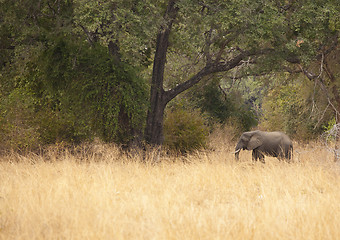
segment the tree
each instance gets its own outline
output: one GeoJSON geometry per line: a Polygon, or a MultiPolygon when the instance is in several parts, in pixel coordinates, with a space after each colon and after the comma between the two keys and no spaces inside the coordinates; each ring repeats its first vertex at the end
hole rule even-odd
{"type": "MultiPolygon", "coordinates": [[[[145,140],[151,144],[161,144],[163,140],[163,117],[165,108],[170,101],[183,92],[197,84],[217,75],[233,76],[233,80],[243,81],[245,76],[258,76],[275,72],[303,73],[311,79],[317,79],[321,86],[328,87],[328,95],[337,99],[337,88],[333,87],[338,78],[338,73],[331,67],[336,65],[328,58],[336,49],[338,45],[339,19],[339,6],[336,0],[300,1],[278,0],[263,0],[259,1],[243,0],[168,0],[164,1],[108,0],[97,0],[93,1],[81,0],[14,1],[4,0],[5,4],[1,11],[5,17],[1,21],[1,42],[5,43],[1,46],[0,53],[3,58],[0,66],[10,70],[8,77],[4,74],[2,78],[5,84],[6,79],[18,79],[14,72],[27,73],[27,60],[37,59],[42,51],[54,46],[58,37],[65,38],[79,45],[78,51],[84,51],[84,48],[94,49],[100,45],[105,47],[109,53],[111,66],[132,66],[140,72],[134,79],[144,76],[151,78],[149,104],[144,135],[145,140]],[[322,65],[322,74],[317,73],[316,62],[318,67],[322,65]]],[[[62,74],[64,68],[60,67],[55,75],[62,74]]],[[[117,115],[110,115],[113,119],[117,115]]]]}
{"type": "Polygon", "coordinates": [[[180,1],[170,0],[166,11],[164,15],[164,20],[158,33],[154,60],[151,89],[150,106],[147,119],[147,126],[145,132],[145,139],[152,144],[161,144],[163,140],[163,115],[166,104],[179,94],[193,86],[209,75],[223,72],[227,72],[243,64],[247,61],[252,62],[257,58],[269,53],[273,52],[273,47],[278,39],[276,32],[269,29],[278,29],[274,27],[282,15],[278,11],[280,6],[275,9],[274,3],[269,1],[270,6],[260,3],[253,3],[249,1],[234,1],[230,2],[208,1],[180,1]],[[177,34],[188,34],[188,33],[180,32],[181,28],[173,24],[178,25],[185,24],[186,27],[196,35],[189,33],[192,38],[191,42],[198,50],[199,59],[196,65],[196,72],[185,81],[180,83],[172,89],[165,90],[163,84],[164,71],[170,38],[173,29],[177,30],[177,34]],[[273,18],[270,22],[268,18],[273,18]]]}
{"type": "Polygon", "coordinates": [[[0,21],[0,28],[6,30],[0,33],[0,40],[5,44],[0,46],[0,54],[4,57],[1,62],[1,70],[0,79],[1,83],[0,114],[1,125],[0,134],[9,132],[18,133],[17,139],[23,136],[19,147],[54,143],[59,141],[77,143],[99,137],[105,141],[124,143],[131,141],[135,132],[142,131],[145,119],[147,98],[147,83],[137,74],[138,68],[128,63],[124,58],[127,54],[122,54],[113,40],[104,47],[94,33],[80,26],[80,21],[75,15],[79,9],[76,1],[62,0],[48,0],[10,1],[4,0],[0,12],[3,17],[0,21]],[[9,114],[7,109],[23,109],[20,114],[9,114]],[[11,124],[17,122],[22,124],[11,124]]]}
{"type": "MultiPolygon", "coordinates": [[[[227,71],[241,64],[242,59],[255,54],[253,52],[245,51],[241,51],[230,59],[224,60],[222,56],[227,45],[230,40],[229,39],[223,40],[220,39],[224,33],[226,35],[229,33],[223,29],[218,29],[214,26],[212,21],[210,25],[204,26],[204,31],[200,33],[205,35],[205,49],[201,47],[202,53],[205,58],[205,65],[195,74],[187,80],[179,84],[172,89],[164,90],[163,81],[164,83],[164,70],[166,61],[166,57],[169,44],[169,39],[173,24],[179,14],[179,11],[184,9],[186,7],[193,9],[196,13],[201,11],[202,13],[200,17],[208,17],[216,11],[212,9],[217,6],[213,3],[211,6],[204,4],[191,4],[191,2],[182,2],[182,6],[178,1],[170,0],[164,15],[164,21],[160,28],[157,38],[156,49],[154,60],[152,78],[150,100],[150,107],[147,118],[147,126],[145,132],[145,137],[146,141],[152,144],[161,144],[163,140],[163,117],[166,104],[182,92],[197,84],[204,77],[214,73],[227,71]],[[220,46],[214,60],[212,57],[212,46],[219,41],[221,41],[220,46]]],[[[190,19],[190,14],[189,16],[189,20],[199,20],[196,18],[190,19]]]]}
{"type": "Polygon", "coordinates": [[[283,74],[277,77],[281,78],[281,84],[279,81],[278,85],[270,89],[263,102],[263,116],[261,121],[261,125],[264,129],[272,131],[280,129],[295,139],[302,140],[317,138],[321,135],[332,116],[331,112],[325,110],[329,109],[320,89],[316,88],[314,84],[307,79],[306,80],[302,74],[298,78],[295,74],[293,80],[291,75],[283,74]],[[282,83],[286,81],[286,85],[282,83]]]}
{"type": "Polygon", "coordinates": [[[86,35],[88,40],[91,44],[97,41],[107,45],[111,52],[118,53],[118,60],[122,58],[131,64],[139,66],[146,62],[142,58],[152,59],[149,49],[155,47],[151,80],[150,103],[144,135],[146,142],[153,144],[161,144],[163,140],[163,120],[164,110],[168,102],[184,91],[190,88],[209,75],[229,71],[239,66],[249,64],[267,54],[273,53],[273,48],[280,39],[282,20],[281,5],[275,1],[257,2],[246,0],[222,1],[208,0],[204,1],[186,0],[172,0],[156,3],[152,1],[92,1],[76,0],[75,23],[86,35]],[[181,58],[191,70],[185,72],[181,70],[177,77],[182,80],[170,88],[168,73],[171,63],[166,64],[169,54],[176,58],[181,58]],[[132,58],[138,61],[131,62],[132,58]]]}
{"type": "MultiPolygon", "coordinates": [[[[246,63],[251,66],[245,71],[246,75],[267,73],[280,70],[286,62],[297,64],[310,62],[310,57],[321,49],[316,58],[319,59],[338,45],[339,17],[339,5],[334,1],[301,1],[297,2],[289,1],[210,1],[180,1],[170,0],[161,26],[157,37],[156,50],[154,60],[150,102],[151,106],[148,115],[145,136],[146,140],[152,144],[160,144],[162,140],[162,125],[164,109],[167,103],[179,94],[196,84],[207,76],[213,74],[230,71],[246,63]],[[165,90],[163,84],[164,69],[166,61],[166,56],[172,31],[181,29],[175,26],[183,24],[182,20],[186,20],[185,26],[197,34],[190,43],[195,44],[200,50],[200,63],[197,71],[190,78],[171,89],[165,90]],[[318,22],[315,26],[313,18],[317,18],[318,22]],[[194,41],[197,39],[204,39],[204,41],[194,41]],[[306,47],[305,51],[300,51],[305,48],[304,43],[306,47]]],[[[340,98],[337,91],[333,91],[335,98],[340,98]]],[[[331,79],[335,80],[331,73],[326,71],[331,79]]]]}
{"type": "Polygon", "coordinates": [[[340,15],[339,17],[340,5],[335,1],[331,1],[322,0],[318,1],[304,1],[292,4],[291,9],[297,9],[301,10],[291,17],[292,30],[296,38],[295,42],[291,42],[287,49],[289,55],[286,59],[288,63],[285,66],[286,71],[292,74],[303,74],[306,78],[320,86],[333,109],[336,118],[339,119],[340,107],[339,79],[339,60],[338,55],[340,23],[340,15]]]}
{"type": "MultiPolygon", "coordinates": [[[[304,1],[291,4],[292,9],[300,9],[291,19],[293,33],[296,37],[296,41],[291,43],[288,50],[290,56],[287,59],[288,64],[284,66],[288,72],[294,74],[303,74],[309,80],[321,88],[328,103],[324,111],[320,115],[321,119],[329,106],[332,109],[336,124],[340,124],[340,94],[339,89],[340,85],[339,58],[339,42],[340,20],[340,6],[337,1],[332,1],[320,0],[318,1],[304,1]]],[[[339,149],[339,136],[337,133],[336,137],[335,150],[339,149]]],[[[339,158],[336,154],[336,160],[339,158]]]]}

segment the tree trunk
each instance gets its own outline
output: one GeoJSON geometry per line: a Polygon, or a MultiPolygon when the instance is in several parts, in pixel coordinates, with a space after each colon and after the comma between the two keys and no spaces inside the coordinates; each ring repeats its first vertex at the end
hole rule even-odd
{"type": "Polygon", "coordinates": [[[164,17],[165,21],[160,30],[157,36],[156,50],[154,59],[153,68],[151,88],[150,99],[150,107],[148,111],[147,118],[145,134],[145,140],[149,143],[153,145],[159,145],[163,143],[163,119],[165,107],[167,103],[165,97],[165,92],[163,88],[164,72],[165,65],[166,61],[166,55],[169,43],[169,37],[172,25],[177,13],[178,9],[175,5],[176,0],[169,0],[168,6],[164,17]]]}

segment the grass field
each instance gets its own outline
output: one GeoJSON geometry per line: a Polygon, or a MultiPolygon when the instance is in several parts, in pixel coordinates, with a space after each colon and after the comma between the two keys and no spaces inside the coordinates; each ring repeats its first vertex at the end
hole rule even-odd
{"type": "Polygon", "coordinates": [[[266,164],[251,164],[251,152],[241,152],[239,162],[234,162],[231,147],[221,145],[216,151],[195,154],[180,158],[162,156],[158,158],[152,153],[147,157],[148,163],[142,163],[139,156],[127,157],[111,146],[99,145],[90,151],[81,151],[77,154],[49,152],[43,156],[33,155],[25,156],[12,155],[0,158],[0,239],[310,239],[340,239],[340,165],[333,162],[333,155],[320,147],[315,146],[295,147],[294,157],[296,161],[291,164],[280,162],[273,158],[266,158],[266,164]]]}

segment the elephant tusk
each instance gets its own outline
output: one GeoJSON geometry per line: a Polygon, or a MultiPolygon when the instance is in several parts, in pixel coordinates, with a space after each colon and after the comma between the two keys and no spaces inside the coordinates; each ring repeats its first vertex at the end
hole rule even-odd
{"type": "Polygon", "coordinates": [[[236,150],[236,151],[231,154],[234,154],[239,153],[241,149],[240,149],[236,150]]]}

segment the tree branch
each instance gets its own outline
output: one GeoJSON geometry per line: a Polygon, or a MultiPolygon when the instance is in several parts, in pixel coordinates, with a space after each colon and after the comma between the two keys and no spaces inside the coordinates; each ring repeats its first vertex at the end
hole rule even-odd
{"type": "Polygon", "coordinates": [[[227,71],[237,66],[243,58],[245,54],[240,54],[228,62],[228,64],[223,64],[223,67],[219,66],[219,64],[213,64],[207,65],[200,71],[188,80],[176,86],[176,87],[165,92],[164,97],[166,103],[173,99],[175,97],[182,92],[188,89],[199,82],[201,79],[210,74],[216,73],[218,72],[227,71]]]}
{"type": "MultiPolygon", "coordinates": [[[[337,117],[338,116],[340,115],[340,114],[337,108],[332,102],[331,97],[327,88],[325,84],[325,82],[321,75],[322,74],[316,75],[306,69],[302,69],[304,68],[300,65],[300,67],[302,71],[307,78],[312,81],[315,81],[319,83],[322,90],[325,94],[328,102],[331,106],[337,117]]],[[[337,89],[333,87],[332,89],[336,99],[334,100],[338,103],[339,100],[340,102],[340,97],[338,91],[337,93],[337,89]]]]}
{"type": "Polygon", "coordinates": [[[88,42],[93,46],[96,41],[97,43],[98,39],[97,34],[98,30],[97,28],[95,32],[91,32],[86,29],[85,26],[84,26],[81,24],[77,24],[79,27],[80,25],[80,27],[86,35],[87,37],[88,42]]]}
{"type": "Polygon", "coordinates": [[[232,80],[238,80],[248,77],[258,77],[265,76],[269,74],[268,72],[265,72],[261,73],[254,73],[246,74],[238,76],[228,76],[224,77],[232,80]]]}
{"type": "MultiPolygon", "coordinates": [[[[225,35],[230,34],[228,37],[224,38],[224,40],[220,43],[219,50],[216,54],[212,54],[216,57],[215,58],[214,62],[217,63],[220,61],[221,61],[223,53],[225,53],[226,49],[226,47],[228,44],[229,43],[239,35],[239,33],[240,32],[236,31],[232,33],[229,32],[228,34],[226,31],[225,35]]],[[[235,50],[235,48],[231,48],[230,51],[231,51],[235,50]]],[[[239,48],[236,48],[236,50],[240,50],[239,48]]]]}
{"type": "MultiPolygon", "coordinates": [[[[318,48],[322,51],[320,53],[315,56],[315,60],[320,60],[324,57],[325,57],[338,47],[339,43],[339,38],[338,33],[332,37],[328,48],[326,50],[326,46],[328,45],[322,45],[318,48]]],[[[298,56],[294,55],[292,55],[284,59],[288,62],[294,64],[300,64],[301,62],[301,61],[298,56]]]]}
{"type": "Polygon", "coordinates": [[[164,99],[165,103],[167,103],[177,96],[179,94],[188,89],[199,82],[201,79],[208,75],[212,73],[213,73],[211,68],[210,70],[209,67],[205,67],[200,71],[188,80],[178,85],[174,88],[164,92],[164,99]]]}
{"type": "Polygon", "coordinates": [[[171,100],[179,94],[188,89],[199,82],[200,81],[206,76],[210,74],[229,71],[230,70],[242,64],[244,59],[245,59],[251,56],[257,55],[261,55],[267,53],[269,52],[267,51],[273,51],[270,49],[265,49],[255,52],[243,51],[239,54],[228,61],[226,62],[222,62],[210,64],[208,64],[201,70],[196,74],[188,80],[178,85],[174,88],[164,92],[164,99],[165,103],[169,102],[171,100]]]}

